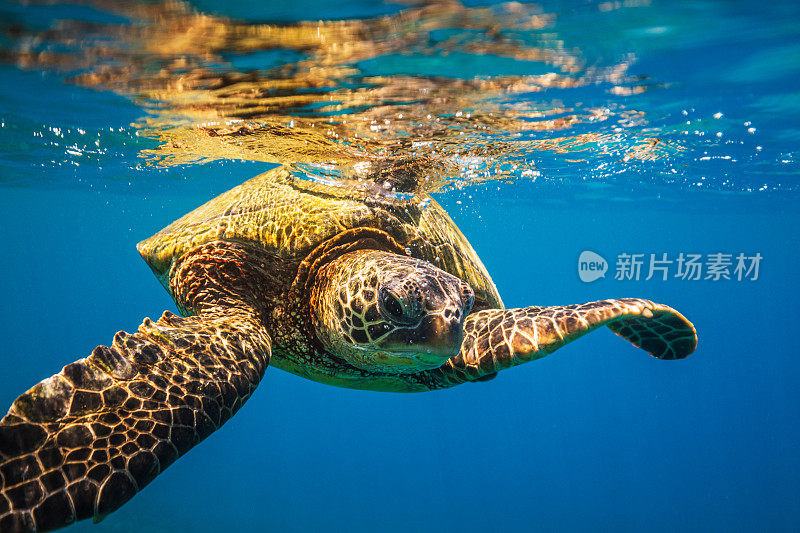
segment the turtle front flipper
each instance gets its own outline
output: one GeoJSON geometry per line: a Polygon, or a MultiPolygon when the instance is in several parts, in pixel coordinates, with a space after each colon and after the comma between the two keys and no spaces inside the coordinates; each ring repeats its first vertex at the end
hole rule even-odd
{"type": "Polygon", "coordinates": [[[117,333],[111,347],[99,346],[88,356],[64,367],[60,373],[44,380],[19,397],[0,423],[0,532],[49,531],[92,516],[98,521],[121,506],[174,461],[226,422],[251,395],[265,372],[271,353],[271,340],[255,313],[240,306],[214,309],[200,315],[182,318],[167,312],[156,322],[146,318],[135,334],[117,333]]]}
{"type": "Polygon", "coordinates": [[[607,326],[615,333],[659,359],[683,359],[696,349],[697,337],[694,327],[682,314],[667,306],[640,299],[613,299],[574,305],[546,307],[530,307],[515,309],[491,309],[479,311],[468,316],[464,325],[465,334],[459,354],[448,360],[440,367],[429,372],[432,386],[446,387],[469,381],[483,380],[501,370],[546,356],[566,344],[603,325],[607,326]]]}

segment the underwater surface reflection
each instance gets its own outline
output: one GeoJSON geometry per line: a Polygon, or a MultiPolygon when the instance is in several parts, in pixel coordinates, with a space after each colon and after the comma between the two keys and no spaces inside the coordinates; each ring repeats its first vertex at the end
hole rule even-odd
{"type": "MultiPolygon", "coordinates": [[[[156,140],[158,145],[140,151],[150,165],[169,166],[224,159],[236,159],[295,165],[298,171],[335,180],[388,179],[405,191],[435,191],[448,184],[460,186],[491,179],[598,184],[648,182],[669,192],[695,188],[717,191],[796,190],[795,180],[777,180],[773,172],[762,172],[763,165],[778,166],[782,175],[796,171],[795,149],[786,141],[794,129],[776,119],[767,124],[757,116],[760,106],[782,99],[792,115],[792,46],[776,48],[786,62],[755,65],[758,57],[727,68],[730,57],[713,49],[708,57],[718,64],[697,66],[721,71],[712,84],[714,92],[738,92],[735,113],[714,104],[716,95],[687,90],[698,83],[691,68],[679,80],[668,77],[670,47],[683,54],[733,35],[756,44],[797,33],[775,7],[749,20],[738,13],[727,20],[737,31],[719,23],[731,8],[721,4],[704,9],[691,4],[650,6],[648,2],[523,4],[512,2],[472,8],[451,0],[396,6],[395,12],[372,17],[312,21],[255,22],[206,13],[185,2],[92,2],[74,13],[58,7],[17,8],[6,3],[4,59],[24,69],[42,69],[60,73],[68,83],[117,92],[143,107],[147,114],[134,121],[130,134],[156,140]],[[688,164],[708,168],[707,176],[685,171],[688,164]],[[759,18],[777,22],[765,35],[759,18]],[[760,94],[746,94],[756,83],[760,94]]],[[[73,131],[65,132],[77,142],[65,152],[69,159],[96,158],[100,152],[73,131]]]]}

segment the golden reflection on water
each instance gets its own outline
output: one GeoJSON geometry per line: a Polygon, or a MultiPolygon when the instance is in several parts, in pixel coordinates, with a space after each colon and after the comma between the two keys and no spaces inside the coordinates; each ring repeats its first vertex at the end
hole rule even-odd
{"type": "MultiPolygon", "coordinates": [[[[568,49],[553,31],[554,15],[543,13],[537,6],[510,2],[491,7],[472,8],[447,0],[410,5],[396,14],[369,19],[271,24],[248,23],[200,13],[183,2],[93,2],[94,7],[130,18],[131,23],[106,24],[62,20],[44,32],[17,31],[10,59],[23,68],[53,68],[75,73],[70,82],[129,95],[150,112],[138,125],[142,134],[157,138],[159,147],[142,153],[151,164],[170,165],[229,158],[302,165],[346,179],[365,178],[388,180],[402,190],[435,190],[455,180],[459,183],[531,175],[537,151],[565,154],[566,161],[580,161],[582,151],[618,145],[625,125],[643,122],[642,113],[610,107],[572,108],[542,97],[546,89],[565,89],[600,83],[611,84],[610,94],[631,94],[647,90],[627,75],[631,57],[603,69],[584,65],[579,51],[568,49]],[[397,58],[412,58],[411,71],[429,59],[441,67],[456,53],[463,64],[465,53],[483,61],[512,60],[515,72],[535,70],[536,74],[498,73],[494,75],[369,74],[360,62],[372,60],[389,64],[397,58]],[[237,59],[260,53],[275,53],[274,65],[263,68],[237,68],[237,59]],[[612,119],[621,125],[615,133],[594,127],[574,132],[581,124],[599,124],[612,119]],[[40,46],[43,41],[60,46],[40,46]]],[[[658,138],[627,141],[621,159],[655,159],[670,152],[658,138]]]]}

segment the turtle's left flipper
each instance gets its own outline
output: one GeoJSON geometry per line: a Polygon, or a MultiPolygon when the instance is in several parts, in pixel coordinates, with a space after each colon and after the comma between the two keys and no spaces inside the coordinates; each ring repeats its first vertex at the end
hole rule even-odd
{"type": "Polygon", "coordinates": [[[446,362],[443,366],[430,372],[431,378],[445,387],[468,381],[475,381],[507,368],[543,357],[596,328],[604,325],[636,346],[661,359],[683,359],[694,351],[697,341],[695,329],[687,319],[670,307],[640,299],[614,299],[575,305],[547,307],[531,307],[504,310],[498,309],[481,310],[468,316],[464,324],[465,333],[460,353],[446,362]]]}
{"type": "Polygon", "coordinates": [[[121,506],[169,465],[228,420],[249,397],[263,376],[271,355],[271,341],[258,316],[244,306],[230,307],[183,318],[166,312],[156,323],[146,318],[135,334],[118,333],[110,347],[99,346],[87,357],[74,362],[20,396],[0,423],[0,532],[47,531],[93,516],[97,521],[121,506]]]}

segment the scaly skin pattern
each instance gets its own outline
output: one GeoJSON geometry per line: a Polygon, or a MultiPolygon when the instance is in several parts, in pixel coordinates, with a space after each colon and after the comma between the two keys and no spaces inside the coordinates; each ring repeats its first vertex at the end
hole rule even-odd
{"type": "MultiPolygon", "coordinates": [[[[294,313],[278,308],[285,320],[276,320],[273,327],[277,330],[283,323],[284,333],[277,333],[274,365],[309,379],[336,386],[379,391],[416,392],[447,388],[464,383],[491,379],[498,371],[543,357],[564,345],[597,328],[604,325],[636,346],[661,359],[679,359],[687,356],[696,348],[697,338],[693,325],[676,311],[666,306],[641,299],[607,300],[576,305],[511,309],[484,309],[472,312],[463,323],[464,336],[460,351],[437,369],[400,373],[396,368],[374,366],[369,371],[343,360],[342,354],[326,350],[315,334],[319,322],[337,323],[348,308],[354,312],[349,320],[358,317],[363,324],[381,323],[376,311],[367,314],[375,295],[369,290],[365,298],[363,285],[371,278],[370,269],[366,267],[359,280],[352,280],[353,274],[348,265],[358,257],[358,252],[349,252],[320,269],[310,300],[297,299],[294,313]],[[297,342],[286,342],[292,335],[301,337],[297,342]],[[334,280],[333,287],[327,287],[334,280]]],[[[377,255],[369,251],[362,251],[362,257],[377,255]]],[[[390,254],[376,254],[383,260],[390,254]]],[[[400,262],[408,260],[398,256],[400,262]]],[[[351,327],[348,321],[343,328],[351,327]]]]}
{"type": "MultiPolygon", "coordinates": [[[[641,299],[607,300],[576,305],[511,309],[482,309],[469,314],[463,324],[463,339],[459,353],[448,359],[439,368],[399,374],[390,368],[363,369],[350,363],[339,353],[328,350],[317,336],[317,323],[326,312],[332,322],[339,320],[337,307],[321,300],[339,300],[343,291],[348,304],[357,307],[360,299],[350,285],[351,270],[347,266],[358,253],[348,245],[341,245],[341,254],[328,259],[321,268],[308,274],[315,280],[306,293],[294,286],[280,293],[263,291],[292,275],[289,271],[276,278],[270,258],[258,250],[229,243],[215,242],[205,245],[192,255],[198,260],[184,258],[179,271],[193,272],[192,276],[182,274],[176,277],[192,280],[181,285],[204,287],[191,293],[176,291],[179,301],[188,301],[200,294],[209,301],[216,286],[204,269],[225,273],[223,266],[229,257],[233,264],[250,264],[251,270],[246,287],[239,289],[242,296],[262,303],[266,323],[273,340],[273,356],[271,365],[311,380],[330,385],[356,389],[391,392],[420,392],[451,387],[464,383],[491,379],[498,371],[543,357],[564,345],[597,328],[604,325],[636,346],[661,359],[678,359],[688,356],[696,347],[697,337],[692,324],[676,311],[666,306],[641,299]],[[338,282],[334,289],[325,289],[332,279],[343,276],[338,282]],[[329,296],[314,295],[320,289],[329,296]]],[[[369,268],[360,276],[362,284],[369,278],[369,268]]],[[[362,251],[364,257],[375,255],[373,250],[366,249],[362,251]]],[[[409,258],[397,257],[399,263],[408,262],[409,258]]],[[[238,278],[232,272],[229,283],[238,278]]]]}
{"type": "Polygon", "coordinates": [[[414,373],[439,366],[458,351],[462,340],[463,320],[471,309],[474,297],[471,288],[463,281],[420,260],[391,253],[371,250],[357,250],[343,255],[327,264],[318,272],[309,301],[316,336],[328,352],[333,353],[353,365],[376,374],[414,373]],[[388,311],[387,305],[392,306],[395,311],[388,311]],[[387,318],[387,313],[395,318],[387,318]]]}
{"type": "Polygon", "coordinates": [[[225,423],[248,399],[263,376],[270,359],[271,343],[259,308],[240,296],[245,293],[253,294],[251,264],[232,260],[229,253],[225,260],[199,261],[207,267],[182,273],[174,287],[198,315],[182,318],[167,312],[156,322],[146,318],[135,334],[118,333],[110,347],[100,346],[89,356],[74,362],[20,396],[0,423],[0,532],[48,531],[90,517],[101,519],[122,505],[183,454],[225,423]]]}
{"type": "Polygon", "coordinates": [[[101,519],[121,506],[175,460],[227,421],[252,394],[269,364],[322,383],[350,388],[403,392],[427,391],[490,378],[503,369],[537,359],[603,324],[660,359],[686,358],[698,341],[692,325],[674,309],[645,300],[625,299],[570,306],[504,309],[493,283],[469,244],[440,207],[424,208],[374,197],[357,199],[311,184],[293,184],[281,168],[272,187],[263,175],[210,202],[140,245],[141,252],[186,317],[165,313],[156,323],[146,318],[135,334],[118,333],[110,347],[102,346],[21,395],[0,422],[0,532],[48,531],[88,517],[101,519]],[[461,350],[439,367],[414,373],[397,373],[356,367],[326,347],[317,334],[315,322],[325,321],[311,304],[315,288],[338,274],[329,270],[346,254],[375,254],[407,254],[454,276],[474,288],[475,308],[464,322],[461,350]]]}
{"type": "Polygon", "coordinates": [[[546,356],[566,344],[603,325],[658,359],[679,359],[687,357],[696,348],[697,336],[693,325],[678,312],[667,306],[640,299],[614,299],[567,306],[539,307],[534,306],[517,309],[494,309],[479,311],[468,316],[464,324],[465,336],[459,354],[445,362],[441,367],[422,374],[421,381],[428,389],[446,388],[470,381],[490,379],[499,371],[546,356]]]}

